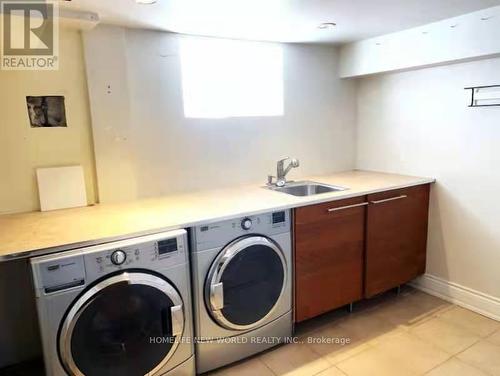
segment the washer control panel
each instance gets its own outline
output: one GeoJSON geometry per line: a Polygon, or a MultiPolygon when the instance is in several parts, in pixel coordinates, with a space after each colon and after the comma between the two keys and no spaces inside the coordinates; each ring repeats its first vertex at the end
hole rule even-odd
{"type": "Polygon", "coordinates": [[[188,261],[187,242],[187,234],[185,230],[178,230],[166,233],[152,235],[95,246],[87,247],[57,254],[33,258],[31,262],[37,287],[41,291],[46,294],[53,293],[71,288],[82,286],[107,274],[124,269],[137,268],[157,271],[174,266],[184,264],[188,261]]]}
{"type": "Polygon", "coordinates": [[[242,217],[216,223],[199,226],[193,229],[196,243],[193,251],[205,250],[222,246],[239,237],[250,234],[261,234],[267,236],[274,235],[291,231],[290,210],[283,210],[259,215],[242,217]]]}
{"type": "Polygon", "coordinates": [[[99,274],[107,273],[126,268],[134,268],[157,269],[175,265],[186,261],[186,242],[183,237],[171,237],[130,245],[125,245],[100,252],[90,253],[85,256],[85,264],[88,272],[99,274]]]}

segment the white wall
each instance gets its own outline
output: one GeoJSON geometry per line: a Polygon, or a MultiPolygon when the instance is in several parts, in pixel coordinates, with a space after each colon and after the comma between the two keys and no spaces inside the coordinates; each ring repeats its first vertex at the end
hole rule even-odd
{"type": "Polygon", "coordinates": [[[497,6],[457,17],[402,31],[360,41],[343,46],[341,50],[340,77],[354,77],[383,72],[395,71],[480,58],[491,57],[500,55],[500,6],[497,6]]]}
{"type": "Polygon", "coordinates": [[[431,203],[427,273],[443,279],[500,299],[500,204],[497,198],[500,187],[500,150],[500,107],[482,108],[468,108],[468,92],[463,87],[478,85],[500,84],[500,59],[486,60],[426,69],[403,73],[396,73],[365,78],[359,81],[358,111],[358,168],[433,177],[438,181],[432,191],[431,203]]]}
{"type": "Polygon", "coordinates": [[[100,200],[105,202],[165,194],[178,191],[203,189],[250,183],[265,183],[267,174],[275,172],[275,161],[282,156],[290,155],[300,158],[302,166],[290,176],[295,178],[312,174],[322,174],[354,167],[355,82],[341,81],[337,74],[337,52],[332,46],[284,45],[285,113],[284,117],[213,119],[186,119],[183,114],[182,89],[178,48],[179,36],[174,34],[100,26],[84,36],[91,104],[100,200]]]}
{"type": "Polygon", "coordinates": [[[54,71],[14,71],[0,70],[0,214],[39,210],[38,189],[35,176],[35,168],[82,164],[84,170],[88,203],[93,204],[97,199],[93,144],[91,132],[89,106],[81,35],[78,30],[61,28],[59,35],[60,50],[59,69],[54,71]],[[26,96],[61,95],[65,96],[67,128],[31,128],[27,111],[26,96]]]}

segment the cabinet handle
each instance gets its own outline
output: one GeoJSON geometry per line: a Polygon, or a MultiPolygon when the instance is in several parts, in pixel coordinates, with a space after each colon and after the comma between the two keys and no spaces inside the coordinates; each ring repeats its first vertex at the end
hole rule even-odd
{"type": "Polygon", "coordinates": [[[369,204],[368,202],[364,202],[364,203],[355,204],[351,205],[334,208],[332,208],[328,209],[328,212],[333,212],[347,209],[359,207],[368,205],[369,204]]]}
{"type": "Polygon", "coordinates": [[[400,196],[389,198],[380,200],[376,200],[370,202],[373,204],[379,204],[392,201],[398,200],[402,199],[407,198],[407,195],[400,195],[400,196]]]}

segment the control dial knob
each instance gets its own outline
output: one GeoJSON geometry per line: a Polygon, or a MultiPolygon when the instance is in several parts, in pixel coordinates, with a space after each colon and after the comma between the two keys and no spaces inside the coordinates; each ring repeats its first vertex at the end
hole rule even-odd
{"type": "Polygon", "coordinates": [[[126,260],[127,256],[125,252],[121,250],[115,250],[111,255],[111,262],[115,265],[122,265],[126,260]]]}
{"type": "Polygon", "coordinates": [[[252,226],[252,220],[250,218],[246,218],[242,220],[241,225],[242,229],[246,230],[250,230],[252,226]]]}

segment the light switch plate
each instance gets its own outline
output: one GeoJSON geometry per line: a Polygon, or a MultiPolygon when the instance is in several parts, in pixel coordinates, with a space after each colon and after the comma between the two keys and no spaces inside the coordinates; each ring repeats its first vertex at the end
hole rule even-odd
{"type": "Polygon", "coordinates": [[[71,166],[69,167],[40,168],[36,170],[37,176],[41,210],[46,211],[67,208],[87,206],[87,201],[84,176],[82,166],[71,166]]]}

